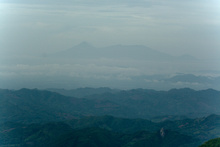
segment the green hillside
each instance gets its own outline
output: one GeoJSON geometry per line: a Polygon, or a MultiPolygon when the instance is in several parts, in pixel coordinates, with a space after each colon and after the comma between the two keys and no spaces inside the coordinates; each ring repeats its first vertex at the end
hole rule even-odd
{"type": "Polygon", "coordinates": [[[146,145],[153,146],[187,146],[198,147],[201,143],[220,136],[220,116],[215,114],[207,115],[219,111],[219,107],[220,92],[211,89],[198,91],[187,89],[175,89],[168,91],[159,91],[139,89],[109,93],[94,94],[81,98],[76,98],[62,95],[57,93],[44,90],[33,89],[9,90],[0,90],[0,146],[61,146],[62,144],[78,146],[84,146],[91,144],[94,146],[109,146],[109,141],[115,146],[142,146],[146,145]],[[166,136],[161,138],[158,131],[164,128],[166,136]],[[190,116],[197,116],[197,118],[188,118],[183,115],[190,116]],[[150,121],[151,118],[157,121],[150,121]]]}
{"type": "Polygon", "coordinates": [[[199,147],[220,147],[220,138],[215,138],[217,139],[213,139],[206,142],[199,147]]]}
{"type": "Polygon", "coordinates": [[[64,123],[58,123],[36,124],[27,125],[21,124],[13,124],[5,124],[5,129],[1,130],[0,141],[0,146],[30,146],[53,147],[58,147],[62,146],[69,147],[103,147],[103,146],[108,147],[134,147],[143,146],[166,147],[174,146],[176,147],[180,147],[185,145],[194,147],[194,146],[199,144],[199,140],[194,138],[190,136],[184,135],[177,132],[167,130],[163,130],[163,135],[160,130],[156,131],[157,132],[140,131],[133,133],[126,133],[110,131],[105,129],[97,128],[71,129],[70,126],[64,123]]]}
{"type": "MultiPolygon", "coordinates": [[[[91,95],[83,98],[77,98],[66,96],[53,92],[42,90],[33,89],[9,90],[0,90],[0,122],[8,121],[12,121],[26,123],[32,123],[52,121],[61,121],[76,118],[80,118],[84,116],[96,116],[109,115],[126,118],[138,118],[151,119],[160,116],[177,116],[198,117],[207,116],[214,113],[219,115],[220,111],[220,92],[213,90],[194,91],[194,90],[185,88],[187,89],[175,89],[168,91],[158,91],[142,89],[137,89],[125,91],[121,91],[114,93],[108,93],[91,95]]],[[[165,118],[160,120],[165,120],[165,118]]]]}
{"type": "Polygon", "coordinates": [[[202,118],[194,119],[190,119],[174,121],[167,121],[156,123],[143,119],[136,119],[118,118],[111,116],[92,116],[79,119],[74,119],[67,121],[62,122],[58,122],[27,124],[8,122],[0,124],[0,141],[2,144],[27,144],[29,143],[34,144],[38,144],[43,143],[47,142],[54,146],[69,142],[71,145],[82,140],[81,144],[88,142],[92,142],[95,140],[85,140],[89,136],[96,136],[92,139],[96,139],[101,140],[96,143],[108,146],[100,139],[103,137],[114,140],[115,144],[119,144],[121,146],[136,146],[151,143],[153,142],[154,146],[169,146],[170,143],[174,144],[178,143],[185,144],[185,143],[189,146],[196,147],[203,142],[208,140],[219,136],[220,128],[220,116],[216,115],[212,115],[202,118]],[[160,140],[158,133],[163,127],[165,133],[166,139],[160,140]],[[183,136],[178,138],[174,138],[177,136],[183,136]],[[89,133],[95,133],[92,135],[89,133]],[[76,136],[81,136],[79,138],[76,136]],[[99,136],[98,134],[102,134],[99,136]]]}

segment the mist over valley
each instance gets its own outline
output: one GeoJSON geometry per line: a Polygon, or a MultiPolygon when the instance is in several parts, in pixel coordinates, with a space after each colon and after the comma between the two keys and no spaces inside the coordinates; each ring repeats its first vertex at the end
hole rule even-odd
{"type": "Polygon", "coordinates": [[[202,60],[188,55],[174,56],[154,50],[145,46],[137,45],[116,45],[100,48],[95,47],[86,42],[82,42],[72,48],[50,54],[26,55],[8,55],[3,58],[1,64],[1,88],[17,89],[24,88],[37,88],[41,89],[50,88],[60,88],[71,89],[83,87],[106,87],[122,89],[126,89],[143,88],[161,90],[168,90],[174,88],[183,88],[187,87],[199,90],[202,89],[212,88],[218,90],[220,89],[219,81],[220,75],[218,68],[215,68],[209,60],[202,60]]]}
{"type": "Polygon", "coordinates": [[[220,4],[218,0],[181,1],[169,0],[165,1],[139,0],[134,1],[128,0],[115,1],[97,0],[40,0],[36,1],[24,0],[1,0],[0,6],[0,147],[73,147],[141,147],[145,146],[156,147],[215,147],[220,145],[220,49],[220,4]]]}

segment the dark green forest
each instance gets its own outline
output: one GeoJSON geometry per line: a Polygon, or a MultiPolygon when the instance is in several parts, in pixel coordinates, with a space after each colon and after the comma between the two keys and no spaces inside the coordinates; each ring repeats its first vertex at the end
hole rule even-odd
{"type": "Polygon", "coordinates": [[[69,96],[52,91],[35,89],[7,90],[0,90],[0,146],[45,146],[49,146],[53,147],[57,146],[96,147],[108,146],[117,147],[145,146],[166,147],[197,147],[205,143],[206,146],[210,144],[208,140],[220,137],[220,124],[219,107],[220,92],[211,89],[199,91],[188,89],[175,89],[168,91],[157,91],[144,89],[122,90],[124,91],[105,88],[98,89],[86,88],[71,91],[72,95],[77,92],[78,97],[69,96]],[[83,95],[88,89],[90,91],[85,95],[83,95]]]}
{"type": "Polygon", "coordinates": [[[212,139],[206,142],[199,147],[219,147],[220,145],[220,138],[214,138],[216,139],[212,139]]]}

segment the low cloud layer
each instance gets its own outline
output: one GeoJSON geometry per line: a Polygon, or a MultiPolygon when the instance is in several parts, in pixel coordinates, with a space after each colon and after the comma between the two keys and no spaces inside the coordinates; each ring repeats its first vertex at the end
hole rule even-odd
{"type": "MultiPolygon", "coordinates": [[[[215,76],[219,76],[220,36],[220,3],[216,0],[207,1],[203,0],[189,1],[180,1],[170,0],[166,1],[139,0],[135,1],[127,0],[118,1],[82,0],[76,0],[72,1],[68,0],[61,1],[55,0],[41,0],[37,1],[23,0],[18,1],[12,0],[4,0],[0,2],[1,19],[0,22],[0,52],[1,50],[0,59],[0,88],[8,88],[12,87],[17,88],[25,87],[48,88],[52,86],[69,88],[73,87],[90,86],[105,86],[131,88],[138,88],[143,87],[154,88],[158,86],[163,89],[167,86],[159,79],[147,79],[142,77],[152,75],[160,75],[169,76],[178,73],[191,73],[196,75],[215,76]],[[70,58],[51,57],[50,55],[64,51],[78,44],[83,41],[87,41],[98,48],[114,45],[144,45],[162,54],[170,54],[165,58],[172,58],[172,60],[165,60],[159,59],[154,61],[154,57],[145,56],[138,56],[135,58],[122,58],[124,54],[120,54],[115,51],[115,58],[107,56],[92,59],[74,56],[70,58]],[[190,60],[193,55],[198,60],[190,60]],[[179,62],[180,58],[185,58],[179,62]]],[[[176,81],[173,86],[178,85],[195,85],[198,83],[185,83],[176,81]]],[[[132,53],[125,50],[125,54],[135,55],[135,49],[132,53]]]]}

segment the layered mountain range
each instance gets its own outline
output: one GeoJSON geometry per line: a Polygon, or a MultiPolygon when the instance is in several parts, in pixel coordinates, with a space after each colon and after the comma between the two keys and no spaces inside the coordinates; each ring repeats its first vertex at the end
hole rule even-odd
{"type": "Polygon", "coordinates": [[[206,141],[220,136],[220,119],[219,115],[220,96],[220,92],[212,89],[197,91],[188,88],[182,89],[174,89],[167,91],[159,91],[144,89],[122,90],[106,88],[82,88],[73,90],[49,89],[51,91],[45,90],[31,89],[9,90],[0,90],[0,146],[7,146],[77,146],[85,147],[89,146],[116,146],[120,147],[137,146],[143,146],[145,145],[163,147],[174,146],[181,147],[185,146],[190,147],[196,147],[206,141]]]}
{"type": "MultiPolygon", "coordinates": [[[[174,116],[178,115],[190,117],[206,116],[214,113],[216,114],[220,114],[220,92],[212,89],[197,91],[188,88],[182,89],[174,89],[167,91],[159,91],[143,89],[123,90],[112,90],[107,88],[93,89],[86,88],[84,89],[72,91],[72,96],[66,96],[53,92],[42,90],[32,89],[34,90],[27,89],[15,90],[1,90],[0,93],[1,108],[0,119],[2,121],[16,121],[31,122],[63,120],[73,118],[79,118],[83,116],[102,115],[111,115],[119,117],[134,118],[145,118],[149,119],[160,116],[167,116],[171,115],[174,116]],[[81,98],[71,97],[76,96],[81,94],[81,98]],[[91,96],[86,92],[90,90],[91,96]],[[87,95],[83,95],[83,93],[87,93],[87,95]]],[[[65,94],[65,91],[53,90],[65,94]]]]}
{"type": "Polygon", "coordinates": [[[42,89],[51,88],[62,88],[69,89],[83,87],[107,87],[123,89],[130,89],[141,88],[161,90],[168,90],[174,88],[180,88],[189,87],[198,90],[211,88],[220,90],[220,82],[218,66],[217,62],[209,60],[197,59],[189,55],[176,55],[176,56],[149,48],[149,47],[141,45],[115,45],[104,47],[95,47],[88,43],[84,42],[70,48],[41,55],[23,55],[7,56],[3,58],[7,60],[2,61],[0,66],[1,70],[0,84],[0,88],[12,89],[29,88],[38,88],[42,89]]]}

